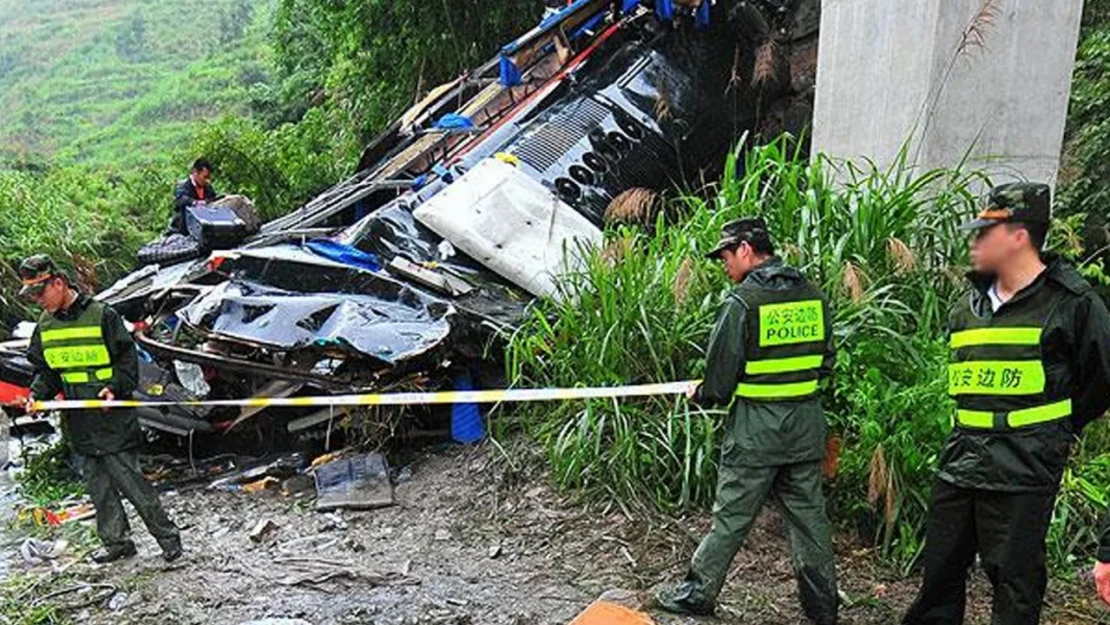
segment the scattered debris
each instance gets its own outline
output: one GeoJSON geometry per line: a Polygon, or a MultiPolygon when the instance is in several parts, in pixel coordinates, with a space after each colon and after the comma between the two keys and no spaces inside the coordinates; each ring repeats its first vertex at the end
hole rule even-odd
{"type": "Polygon", "coordinates": [[[321,533],[292,539],[277,546],[277,551],[282,554],[289,555],[299,555],[308,552],[320,552],[335,546],[339,543],[339,539],[332,534],[321,533]]]}
{"type": "Polygon", "coordinates": [[[322,531],[325,532],[335,530],[343,531],[348,529],[348,524],[338,512],[332,512],[322,515],[322,531]]]}
{"type": "Polygon", "coordinates": [[[211,391],[211,388],[205,379],[204,372],[202,368],[197,364],[175,360],[173,363],[177,378],[182,387],[183,387],[195,397],[200,398],[207,397],[211,391]]]}
{"type": "Polygon", "coordinates": [[[267,476],[259,480],[242,485],[241,490],[247,493],[255,493],[275,488],[279,485],[280,481],[278,478],[271,476],[267,476]]]}
{"type": "Polygon", "coordinates": [[[95,517],[95,508],[91,503],[87,502],[74,503],[72,500],[58,503],[59,508],[55,509],[41,506],[31,506],[23,508],[17,513],[17,520],[24,521],[29,519],[36,525],[41,527],[62,525],[95,517]]]}
{"type": "Polygon", "coordinates": [[[450,532],[445,529],[440,529],[442,530],[437,530],[434,536],[434,540],[441,542],[449,541],[452,537],[450,532]]]}
{"type": "Polygon", "coordinates": [[[117,592],[108,602],[108,609],[112,611],[117,611],[122,609],[127,606],[129,598],[129,594],[122,592],[117,592]]]}
{"type": "Polygon", "coordinates": [[[288,478],[297,474],[305,462],[302,454],[295,452],[285,454],[271,461],[234,472],[219,478],[210,483],[208,488],[213,490],[232,491],[239,491],[244,490],[246,486],[269,477],[274,478],[276,484],[277,479],[288,478]]]}
{"type": "Polygon", "coordinates": [[[42,605],[51,605],[62,610],[76,610],[106,601],[116,594],[117,588],[114,584],[100,583],[82,583],[36,597],[30,603],[32,607],[42,605]],[[73,594],[75,599],[68,601],[55,601],[60,597],[68,596],[73,594]]]}
{"type": "Polygon", "coordinates": [[[321,511],[329,511],[337,508],[370,509],[393,505],[394,501],[392,485],[389,478],[389,470],[384,456],[377,453],[372,453],[336,459],[318,466],[314,469],[317,493],[316,510],[321,511]]]}
{"type": "Polygon", "coordinates": [[[251,541],[258,543],[263,541],[269,534],[278,528],[278,524],[270,518],[259,520],[248,535],[251,541]]]}
{"type": "Polygon", "coordinates": [[[299,474],[284,480],[281,484],[281,491],[284,496],[296,496],[304,494],[315,493],[315,483],[314,479],[311,475],[299,474]]]}
{"type": "Polygon", "coordinates": [[[287,586],[302,585],[306,584],[314,586],[333,580],[342,578],[361,581],[374,586],[393,586],[420,585],[420,580],[398,573],[374,573],[360,570],[352,563],[313,557],[286,556],[274,558],[274,563],[281,566],[286,572],[283,576],[277,579],[277,583],[287,586]]]}
{"type": "Polygon", "coordinates": [[[502,554],[503,550],[502,545],[498,543],[491,546],[488,551],[488,557],[491,559],[497,559],[502,554]]]}
{"type": "Polygon", "coordinates": [[[238,625],[313,625],[313,624],[305,620],[297,618],[264,618],[266,619],[255,620],[241,623],[238,625]]]}
{"type": "Polygon", "coordinates": [[[54,560],[62,556],[66,551],[69,545],[68,541],[61,539],[53,541],[46,541],[33,538],[28,538],[23,541],[20,549],[20,553],[25,563],[32,566],[36,566],[48,560],[54,560]]]}

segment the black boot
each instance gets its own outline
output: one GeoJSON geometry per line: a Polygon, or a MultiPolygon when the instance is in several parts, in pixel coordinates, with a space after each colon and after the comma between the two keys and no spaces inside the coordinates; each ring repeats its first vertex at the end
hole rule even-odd
{"type": "Polygon", "coordinates": [[[163,552],[162,557],[167,562],[173,562],[179,559],[183,553],[182,545],[180,539],[172,539],[174,540],[160,541],[163,552]]]}
{"type": "Polygon", "coordinates": [[[655,597],[655,606],[670,613],[682,615],[707,616],[713,615],[715,611],[715,602],[702,597],[697,591],[697,586],[693,582],[687,581],[673,589],[660,591],[655,597]]]}
{"type": "Polygon", "coordinates": [[[113,562],[124,558],[131,557],[137,554],[137,549],[133,542],[129,540],[122,543],[104,547],[93,553],[92,560],[97,563],[104,564],[113,562]]]}

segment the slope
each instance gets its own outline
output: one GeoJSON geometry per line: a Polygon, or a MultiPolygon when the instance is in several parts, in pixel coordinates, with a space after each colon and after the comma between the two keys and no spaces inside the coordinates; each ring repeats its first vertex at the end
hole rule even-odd
{"type": "Polygon", "coordinates": [[[0,112],[0,160],[47,161],[126,166],[148,163],[188,139],[195,121],[222,114],[248,111],[253,98],[266,91],[268,49],[265,42],[272,3],[241,0],[0,0],[0,112]]]}

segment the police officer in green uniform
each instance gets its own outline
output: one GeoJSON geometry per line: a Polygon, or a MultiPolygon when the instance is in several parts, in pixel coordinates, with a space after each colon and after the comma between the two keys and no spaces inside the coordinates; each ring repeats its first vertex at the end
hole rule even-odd
{"type": "MultiPolygon", "coordinates": [[[[134,344],[119,315],[109,307],[75,291],[66,275],[58,270],[50,258],[40,255],[28,258],[20,265],[21,295],[38,303],[44,310],[31,341],[28,358],[37,371],[32,386],[33,398],[51,399],[61,393],[70,400],[130,398],[138,383],[138,360],[134,344]]],[[[179,531],[163,510],[156,491],[144,479],[139,468],[138,451],[141,441],[138,420],[131,410],[81,410],[64,412],[64,431],[74,451],[83,457],[83,470],[87,488],[96,509],[97,529],[103,548],[92,556],[95,561],[105,563],[136,554],[135,544],[128,538],[129,524],[120,499],[121,495],[133,504],[149,530],[157,540],[167,561],[177,560],[182,553],[179,531]]]]}
{"type": "Polygon", "coordinates": [[[731,280],[737,284],[721,307],[708,349],[705,380],[690,395],[700,405],[732,406],[724,434],[712,528],[694,555],[684,582],[656,596],[658,606],[670,612],[689,614],[711,614],[733,560],[762,506],[772,494],[779,500],[789,528],[794,565],[802,606],[807,616],[820,625],[837,623],[838,600],[833,547],[823,494],[821,465],[826,441],[826,421],[818,393],[819,380],[829,375],[834,363],[832,319],[825,297],[800,274],[777,258],[764,220],[747,218],[725,224],[720,244],[707,256],[721,259],[731,280]]]}
{"type": "Polygon", "coordinates": [[[960,299],[950,317],[949,392],[957,402],[954,429],[942,452],[927,527],[923,583],[919,596],[903,620],[905,625],[956,625],[964,622],[967,575],[977,553],[993,588],[992,623],[999,625],[1034,625],[1039,622],[1047,579],[1045,540],[1061,478],[1074,442],[1086,424],[1102,416],[1110,405],[1110,316],[1104,303],[1070,264],[1042,252],[1050,221],[1050,190],[1046,184],[1012,183],[993,188],[986,208],[964,228],[974,231],[970,296],[960,299]]]}

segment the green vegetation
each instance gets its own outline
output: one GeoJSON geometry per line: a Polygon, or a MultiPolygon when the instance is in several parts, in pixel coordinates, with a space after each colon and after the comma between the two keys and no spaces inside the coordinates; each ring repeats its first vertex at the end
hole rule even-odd
{"type": "Polygon", "coordinates": [[[36,162],[80,163],[122,171],[131,166],[167,163],[175,147],[189,144],[195,123],[223,113],[249,113],[254,95],[270,81],[265,38],[272,3],[247,0],[185,0],[148,2],[135,0],[0,0],[0,108],[6,112],[0,119],[0,159],[36,162]]]}
{"type": "MultiPolygon", "coordinates": [[[[1110,3],[1105,0],[1089,0],[1085,4],[1083,25],[1072,86],[1071,100],[1059,186],[1058,207],[1063,215],[1085,215],[1080,228],[1088,253],[1110,263],[1110,221],[1107,210],[1110,200],[1110,124],[1104,114],[1110,104],[1110,3]]],[[[1110,289],[1103,289],[1104,295],[1110,294],[1110,289]]]]}
{"type": "Polygon", "coordinates": [[[67,499],[78,497],[84,494],[84,487],[79,477],[66,461],[71,457],[68,446],[63,441],[42,452],[31,456],[18,478],[20,493],[31,504],[41,506],[50,506],[67,499]]]}
{"type": "MultiPolygon", "coordinates": [[[[831,184],[832,163],[821,157],[811,163],[785,139],[749,151],[739,175],[728,175],[708,197],[687,197],[653,220],[653,227],[619,226],[609,229],[606,248],[592,256],[587,269],[567,286],[577,298],[566,304],[543,303],[511,342],[511,378],[520,386],[568,386],[658,382],[699,377],[704,368],[703,351],[717,301],[726,286],[721,270],[699,254],[713,244],[722,222],[748,214],[767,218],[783,256],[822,286],[833,302],[839,356],[835,378],[825,402],[833,432],[839,437],[839,471],[831,486],[833,514],[901,571],[907,573],[921,553],[925,517],[937,454],[949,430],[953,408],[946,394],[944,327],[949,306],[961,289],[965,239],[955,228],[976,207],[979,174],[956,171],[913,172],[899,162],[890,168],[841,171],[843,185],[831,184]]],[[[557,484],[665,510],[709,505],[713,494],[720,413],[703,413],[680,400],[652,398],[618,403],[597,401],[522,408],[524,426],[545,447],[557,484]]],[[[1092,555],[1095,517],[1107,495],[1101,485],[1110,462],[1110,439],[1097,427],[1080,453],[1065,486],[1052,535],[1053,563],[1059,567],[1092,555]]],[[[1071,257],[1082,255],[1073,238],[1059,242],[1071,257]]],[[[725,172],[739,171],[733,158],[725,172]]]]}

